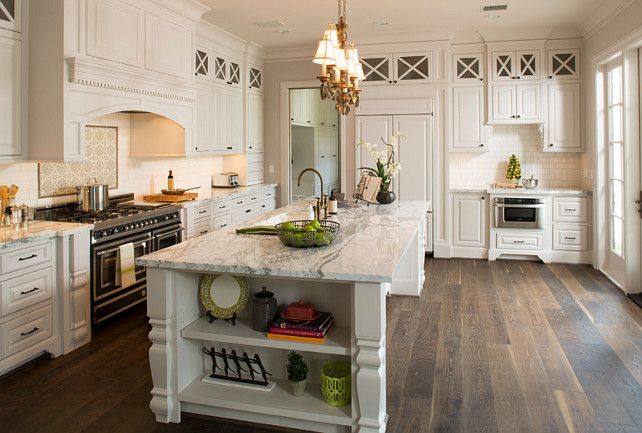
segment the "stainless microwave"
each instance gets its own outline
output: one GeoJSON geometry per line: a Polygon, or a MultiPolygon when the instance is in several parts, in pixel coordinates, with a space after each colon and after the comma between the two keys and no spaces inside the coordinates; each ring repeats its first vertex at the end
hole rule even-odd
{"type": "Polygon", "coordinates": [[[510,228],[539,229],[543,228],[542,211],[545,205],[544,200],[539,198],[509,197],[499,197],[494,199],[495,221],[495,228],[510,228]]]}

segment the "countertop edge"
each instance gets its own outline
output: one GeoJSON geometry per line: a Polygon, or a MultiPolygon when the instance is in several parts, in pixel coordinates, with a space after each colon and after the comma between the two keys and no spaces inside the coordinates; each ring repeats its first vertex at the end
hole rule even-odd
{"type": "Polygon", "coordinates": [[[21,245],[35,241],[49,239],[56,237],[67,236],[92,230],[94,226],[93,224],[85,224],[42,221],[29,221],[27,227],[15,229],[12,227],[4,227],[0,228],[0,239],[4,239],[8,237],[14,237],[16,238],[0,241],[0,249],[6,249],[21,245]]]}
{"type": "Polygon", "coordinates": [[[223,199],[233,197],[237,195],[250,193],[274,187],[278,187],[278,183],[263,183],[265,184],[254,185],[245,187],[225,189],[226,188],[210,188],[210,195],[212,191],[217,191],[218,195],[214,197],[197,197],[196,199],[182,202],[174,203],[185,209],[189,207],[198,206],[223,199]]]}
{"type": "Polygon", "coordinates": [[[448,191],[455,194],[460,193],[491,194],[519,194],[542,195],[593,195],[593,191],[589,190],[575,189],[542,188],[530,189],[523,188],[513,189],[493,189],[486,187],[464,187],[460,188],[452,188],[448,191]]]}

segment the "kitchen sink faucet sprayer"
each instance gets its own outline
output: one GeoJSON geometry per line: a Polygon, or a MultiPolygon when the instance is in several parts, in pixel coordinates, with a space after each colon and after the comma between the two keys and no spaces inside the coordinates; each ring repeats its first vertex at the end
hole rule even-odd
{"type": "Polygon", "coordinates": [[[324,186],[322,176],[319,171],[313,168],[305,168],[300,174],[298,178],[298,186],[301,186],[301,178],[304,173],[308,171],[311,171],[315,173],[319,176],[321,187],[321,197],[316,197],[317,203],[314,208],[315,214],[315,219],[321,220],[321,209],[325,210],[324,211],[324,218],[322,219],[327,219],[328,211],[328,198],[327,194],[324,194],[324,186]]]}

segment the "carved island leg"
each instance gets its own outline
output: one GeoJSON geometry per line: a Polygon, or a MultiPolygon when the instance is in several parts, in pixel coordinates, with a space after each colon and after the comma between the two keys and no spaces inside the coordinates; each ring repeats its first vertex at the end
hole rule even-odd
{"type": "Polygon", "coordinates": [[[355,282],[354,287],[354,316],[356,375],[353,385],[356,381],[356,394],[353,388],[353,404],[357,405],[353,413],[357,414],[356,424],[354,428],[354,432],[365,433],[383,433],[386,429],[386,391],[385,340],[386,318],[385,295],[389,285],[384,283],[367,283],[355,282]]]}
{"type": "Polygon", "coordinates": [[[180,409],[178,405],[177,387],[176,382],[176,337],[174,328],[176,324],[175,297],[175,288],[169,272],[160,269],[148,268],[147,273],[148,288],[147,299],[147,309],[152,329],[148,335],[152,345],[149,350],[149,356],[153,385],[151,392],[152,396],[150,407],[159,423],[180,422],[180,409]]]}

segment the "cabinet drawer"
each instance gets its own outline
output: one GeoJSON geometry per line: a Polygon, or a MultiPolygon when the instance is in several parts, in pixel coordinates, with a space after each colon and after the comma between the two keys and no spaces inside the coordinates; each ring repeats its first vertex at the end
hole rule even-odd
{"type": "Polygon", "coordinates": [[[553,204],[554,208],[553,221],[564,222],[587,222],[588,218],[588,197],[571,197],[557,196],[553,198],[553,204]]]}
{"type": "Polygon", "coordinates": [[[5,316],[30,306],[46,300],[52,298],[53,286],[52,281],[53,275],[52,268],[50,267],[31,273],[10,279],[0,283],[1,301],[1,315],[5,316]]]}
{"type": "Polygon", "coordinates": [[[241,208],[236,209],[232,213],[232,223],[236,224],[259,214],[260,214],[260,203],[253,203],[245,206],[241,208]]]}
{"type": "Polygon", "coordinates": [[[260,163],[262,164],[264,160],[264,155],[261,151],[261,153],[255,153],[247,154],[247,159],[248,163],[260,163]]]}
{"type": "Polygon", "coordinates": [[[200,206],[195,208],[194,211],[194,219],[197,220],[201,219],[210,218],[213,214],[213,208],[211,204],[207,204],[207,205],[200,206]]]}
{"type": "Polygon", "coordinates": [[[50,305],[33,312],[1,325],[0,324],[1,346],[2,359],[10,356],[52,336],[53,334],[52,306],[50,305]]]}
{"type": "Polygon", "coordinates": [[[276,201],[273,199],[266,199],[268,200],[264,200],[259,203],[260,207],[259,209],[260,213],[263,213],[271,211],[276,209],[276,201]]]}
{"type": "Polygon", "coordinates": [[[224,228],[230,226],[232,223],[232,218],[231,213],[221,215],[215,217],[213,223],[213,229],[216,230],[224,228]]]}
{"type": "Polygon", "coordinates": [[[213,230],[213,224],[211,219],[207,219],[209,220],[198,221],[195,223],[194,228],[193,236],[196,237],[201,236],[210,232],[213,230]]]}
{"type": "Polygon", "coordinates": [[[269,190],[264,190],[261,194],[261,200],[263,200],[270,199],[275,200],[276,196],[275,189],[267,189],[269,190]]]}
{"type": "Polygon", "coordinates": [[[214,216],[225,214],[230,212],[231,208],[231,201],[228,197],[228,199],[219,200],[214,203],[214,216]]]}
{"type": "Polygon", "coordinates": [[[253,185],[264,182],[264,174],[262,170],[261,171],[253,172],[248,172],[247,179],[248,185],[253,185]]]}
{"type": "Polygon", "coordinates": [[[555,225],[553,227],[553,249],[558,250],[585,251],[588,249],[588,230],[587,226],[555,225]]]}
{"type": "Polygon", "coordinates": [[[497,233],[497,248],[500,249],[537,250],[542,250],[543,246],[543,236],[540,234],[531,234],[497,233]]]}
{"type": "Polygon", "coordinates": [[[48,242],[4,253],[0,255],[0,274],[4,275],[8,273],[25,269],[44,263],[51,262],[52,258],[52,242],[48,242]]]}

